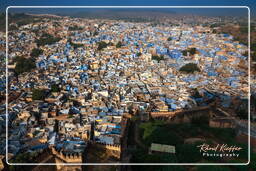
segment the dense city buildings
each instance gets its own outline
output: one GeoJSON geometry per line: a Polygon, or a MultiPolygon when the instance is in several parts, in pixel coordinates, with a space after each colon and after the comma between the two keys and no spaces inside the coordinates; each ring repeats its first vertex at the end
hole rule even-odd
{"type": "MultiPolygon", "coordinates": [[[[153,163],[228,163],[232,162],[241,163],[248,163],[248,97],[249,93],[248,58],[248,46],[235,39],[231,34],[218,32],[220,19],[216,17],[186,16],[169,19],[164,16],[142,20],[98,18],[77,18],[64,16],[46,15],[27,15],[30,23],[14,22],[9,22],[8,43],[8,150],[8,162],[13,163],[153,163]],[[210,152],[203,154],[199,147],[203,144],[233,146],[240,150],[229,153],[213,153],[219,156],[215,160],[210,152]],[[228,154],[233,156],[219,157],[228,154]]],[[[5,75],[0,75],[1,104],[0,127],[1,137],[5,137],[5,75]]],[[[1,138],[0,146],[4,159],[5,147],[5,140],[1,138]]],[[[251,140],[255,143],[255,127],[252,123],[251,140]]],[[[5,44],[4,33],[0,33],[0,46],[5,44]]],[[[79,169],[83,169],[79,165],[68,167],[79,169]]],[[[58,165],[56,169],[67,169],[61,165],[58,165]]],[[[251,118],[256,119],[253,113],[251,118]]],[[[4,60],[1,65],[5,65],[4,60]]]]}

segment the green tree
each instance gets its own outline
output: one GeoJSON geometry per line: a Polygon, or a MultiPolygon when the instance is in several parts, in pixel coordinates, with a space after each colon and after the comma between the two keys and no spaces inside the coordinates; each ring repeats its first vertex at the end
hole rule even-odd
{"type": "Polygon", "coordinates": [[[76,25],[75,26],[71,26],[67,29],[70,31],[72,31],[83,30],[83,28],[76,25]]]}
{"type": "Polygon", "coordinates": [[[141,52],[137,52],[136,55],[137,57],[138,55],[138,57],[142,55],[142,53],[141,52]]]}
{"type": "Polygon", "coordinates": [[[215,23],[213,24],[212,25],[211,23],[210,28],[218,27],[220,25],[215,23]]]}
{"type": "Polygon", "coordinates": [[[47,33],[45,33],[40,37],[41,38],[34,41],[36,42],[38,46],[49,45],[53,44],[61,40],[62,39],[58,37],[54,37],[54,36],[47,33]]]}
{"type": "Polygon", "coordinates": [[[191,55],[194,55],[196,52],[196,48],[191,48],[189,51],[191,55]]]}
{"type": "Polygon", "coordinates": [[[73,43],[71,39],[68,40],[68,41],[71,46],[73,46],[74,49],[76,49],[80,47],[83,47],[85,45],[77,43],[73,43]]]}
{"type": "Polygon", "coordinates": [[[171,41],[172,39],[172,37],[168,37],[167,41],[171,41]]]}
{"type": "Polygon", "coordinates": [[[153,55],[152,58],[152,60],[155,60],[159,62],[159,61],[164,60],[164,56],[163,55],[157,56],[159,55],[153,55]]]}
{"type": "Polygon", "coordinates": [[[60,92],[60,89],[58,84],[53,84],[51,87],[51,92],[60,92]]]}
{"type": "Polygon", "coordinates": [[[182,52],[183,56],[187,56],[188,52],[187,50],[183,50],[182,52]]]}
{"type": "Polygon", "coordinates": [[[39,89],[33,89],[32,92],[32,99],[35,100],[43,100],[45,98],[46,94],[45,90],[39,89]]]}
{"type": "Polygon", "coordinates": [[[191,49],[183,50],[182,52],[183,56],[187,56],[188,52],[189,52],[190,55],[194,55],[196,52],[196,48],[189,48],[191,49]]]}
{"type": "Polygon", "coordinates": [[[23,73],[25,72],[29,72],[33,69],[36,68],[35,62],[34,59],[30,58],[26,59],[28,58],[20,57],[16,57],[14,60],[15,63],[16,61],[16,65],[14,70],[17,75],[18,73],[18,75],[23,73]]]}
{"type": "Polygon", "coordinates": [[[122,47],[122,43],[120,41],[116,44],[116,48],[121,48],[122,47]]]}
{"type": "Polygon", "coordinates": [[[186,64],[180,68],[180,71],[188,73],[193,73],[197,71],[200,72],[200,70],[198,66],[196,65],[198,64],[193,63],[189,63],[187,64],[186,64]]]}
{"type": "Polygon", "coordinates": [[[98,42],[98,46],[97,50],[99,50],[99,51],[107,47],[108,45],[106,42],[102,41],[100,42],[98,42]]]}
{"type": "Polygon", "coordinates": [[[32,52],[30,54],[31,57],[37,57],[42,54],[43,54],[43,50],[39,48],[36,48],[32,49],[32,52]]]}

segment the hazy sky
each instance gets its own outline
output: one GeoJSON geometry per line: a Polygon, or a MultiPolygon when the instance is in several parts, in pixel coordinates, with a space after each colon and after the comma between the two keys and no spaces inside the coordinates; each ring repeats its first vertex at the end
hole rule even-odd
{"type": "MultiPolygon", "coordinates": [[[[0,0],[0,9],[3,13],[7,6],[100,6],[98,5],[105,6],[133,6],[137,5],[138,6],[150,6],[154,5],[163,6],[192,6],[247,6],[251,8],[251,15],[256,16],[256,0],[0,0]]],[[[224,10],[216,10],[218,9],[212,10],[203,9],[198,10],[192,9],[177,9],[173,11],[181,13],[192,13],[196,14],[215,15],[235,15],[244,16],[245,9],[241,10],[228,9],[224,10]]]]}

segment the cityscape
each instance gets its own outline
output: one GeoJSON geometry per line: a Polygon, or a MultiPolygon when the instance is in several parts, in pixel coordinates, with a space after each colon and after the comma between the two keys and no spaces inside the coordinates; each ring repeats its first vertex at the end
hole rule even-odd
{"type": "MultiPolygon", "coordinates": [[[[256,40],[252,38],[250,60],[248,53],[248,16],[231,17],[184,14],[167,11],[132,9],[110,10],[98,10],[96,15],[91,10],[68,15],[68,12],[58,13],[8,13],[8,59],[5,53],[6,36],[4,28],[0,28],[0,54],[1,58],[0,93],[0,142],[1,170],[45,170],[44,166],[49,170],[120,170],[125,171],[146,169],[143,167],[129,166],[129,163],[150,163],[181,164],[176,166],[161,166],[163,170],[187,170],[185,163],[247,163],[249,154],[252,161],[256,156],[256,130],[255,123],[256,99],[255,68],[256,60],[256,40]],[[114,164],[106,166],[95,166],[91,163],[105,164],[114,164]],[[250,136],[248,132],[248,119],[251,120],[250,136]],[[40,163],[52,164],[47,166],[36,165],[40,163]],[[34,165],[22,166],[29,163],[34,165]],[[123,163],[128,165],[114,165],[123,163]],[[250,75],[248,65],[251,69],[250,75]],[[8,125],[6,133],[6,122],[8,125]],[[251,102],[249,107],[249,97],[251,102]]],[[[216,166],[216,169],[238,170],[238,166],[216,166]]],[[[251,19],[251,35],[256,34],[255,20],[251,19]]],[[[255,161],[246,166],[249,171],[255,169],[255,161]]],[[[206,170],[207,166],[194,166],[196,170],[206,170]]],[[[153,165],[150,170],[155,170],[153,165]]]]}

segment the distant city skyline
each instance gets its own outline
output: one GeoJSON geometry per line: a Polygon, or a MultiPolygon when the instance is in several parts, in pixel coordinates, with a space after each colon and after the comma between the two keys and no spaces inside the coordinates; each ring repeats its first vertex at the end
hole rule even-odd
{"type": "Polygon", "coordinates": [[[45,14],[49,14],[70,15],[75,15],[77,18],[79,13],[89,13],[91,14],[96,13],[100,13],[119,12],[117,13],[124,12],[128,12],[132,11],[137,12],[146,11],[144,12],[161,13],[183,15],[192,15],[213,16],[230,16],[247,17],[248,15],[248,9],[246,8],[193,8],[171,8],[173,7],[167,8],[153,8],[155,7],[149,8],[84,8],[80,7],[82,8],[11,8],[7,11],[10,13],[24,13],[45,14]],[[233,14],[237,14],[238,15],[233,15],[233,14]],[[229,11],[229,13],[226,12],[229,11]]]}
{"type": "MultiPolygon", "coordinates": [[[[101,0],[95,1],[85,1],[77,0],[69,1],[65,0],[59,1],[52,1],[48,0],[42,1],[37,0],[29,1],[30,0],[10,1],[5,0],[0,2],[0,10],[1,12],[5,12],[6,7],[11,6],[248,6],[251,10],[251,15],[255,17],[255,13],[254,11],[256,7],[256,2],[252,0],[234,0],[236,1],[228,0],[224,0],[220,1],[210,0],[206,1],[198,0],[191,1],[183,0],[175,0],[169,1],[165,0],[155,1],[151,0],[145,1],[146,0],[137,1],[133,0],[129,1],[124,1],[118,2],[113,0],[105,1],[101,0]]],[[[190,13],[204,15],[217,15],[223,15],[221,16],[230,15],[241,16],[241,15],[240,11],[236,10],[230,9],[223,10],[216,12],[213,10],[205,10],[181,9],[174,9],[173,11],[181,13],[190,13]]]]}

